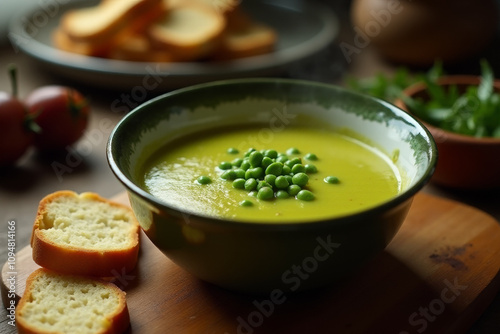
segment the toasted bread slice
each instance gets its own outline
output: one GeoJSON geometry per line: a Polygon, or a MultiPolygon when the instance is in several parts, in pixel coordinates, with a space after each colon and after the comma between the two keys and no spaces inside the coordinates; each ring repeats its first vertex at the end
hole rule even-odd
{"type": "Polygon", "coordinates": [[[222,41],[218,49],[213,55],[213,59],[218,60],[227,60],[259,55],[271,52],[274,48],[277,40],[277,35],[275,31],[266,25],[259,23],[253,23],[246,27],[241,29],[230,29],[226,32],[222,41]]]}
{"type": "MultiPolygon", "coordinates": [[[[191,2],[197,2],[203,5],[208,6],[217,11],[223,14],[226,14],[230,12],[239,7],[241,0],[188,0],[191,2]]],[[[169,8],[177,6],[187,0],[164,0],[167,7],[169,8]]]]}
{"type": "Polygon", "coordinates": [[[105,41],[111,41],[123,28],[128,26],[136,19],[153,11],[162,14],[163,3],[162,0],[106,0],[101,2],[96,6],[72,10],[65,13],[61,19],[61,27],[71,39],[76,42],[99,43],[105,41]]]}
{"type": "Polygon", "coordinates": [[[220,12],[223,14],[227,14],[232,11],[239,7],[241,0],[196,0],[210,6],[215,10],[220,12]]]}
{"type": "Polygon", "coordinates": [[[31,274],[27,279],[25,291],[16,308],[16,325],[19,333],[56,334],[76,333],[83,334],[116,334],[125,332],[131,323],[126,302],[125,293],[113,284],[108,282],[81,276],[63,275],[41,268],[31,274]]]}
{"type": "Polygon", "coordinates": [[[244,11],[241,7],[238,6],[231,10],[226,12],[225,15],[227,24],[226,25],[226,30],[233,31],[239,31],[250,28],[254,22],[250,15],[244,11]]]}
{"type": "Polygon", "coordinates": [[[171,62],[182,61],[182,59],[165,49],[154,49],[149,39],[145,36],[141,34],[131,34],[126,38],[124,38],[113,47],[107,54],[107,58],[118,60],[150,62],[171,62]]]}
{"type": "Polygon", "coordinates": [[[111,46],[106,43],[97,43],[81,42],[75,41],[68,36],[64,30],[58,28],[53,31],[52,37],[53,43],[58,49],[69,52],[83,55],[87,56],[104,57],[107,55],[111,46]]]}
{"type": "Polygon", "coordinates": [[[129,207],[105,199],[94,193],[83,193],[79,195],[71,191],[58,191],[47,196],[41,200],[33,228],[31,242],[33,259],[38,265],[61,273],[105,277],[112,277],[132,270],[137,262],[139,247],[139,225],[133,213],[129,207]]]}
{"type": "Polygon", "coordinates": [[[149,36],[155,48],[168,50],[182,59],[187,60],[194,60],[202,58],[206,56],[216,49],[224,31],[226,22],[223,14],[200,2],[188,0],[176,3],[175,5],[170,4],[167,14],[161,19],[152,24],[148,30],[149,36]]]}

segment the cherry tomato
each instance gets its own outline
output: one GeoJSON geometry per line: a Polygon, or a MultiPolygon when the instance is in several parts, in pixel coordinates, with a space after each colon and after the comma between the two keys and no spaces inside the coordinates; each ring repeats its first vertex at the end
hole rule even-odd
{"type": "Polygon", "coordinates": [[[90,109],[88,102],[77,90],[68,87],[60,86],[44,86],[35,90],[24,99],[29,112],[40,129],[35,135],[34,146],[43,151],[53,151],[62,150],[74,143],[81,138],[88,124],[90,109]]]}
{"type": "Polygon", "coordinates": [[[32,143],[33,138],[33,134],[28,131],[25,126],[26,108],[20,101],[12,97],[8,94],[0,91],[0,165],[8,165],[12,164],[20,158],[25,153],[32,143]]]}
{"type": "Polygon", "coordinates": [[[16,68],[12,67],[9,70],[11,78],[13,94],[11,95],[5,92],[0,92],[0,165],[9,165],[13,164],[25,153],[32,143],[33,135],[26,126],[27,118],[27,113],[25,105],[16,98],[17,93],[16,72],[16,68]]]}

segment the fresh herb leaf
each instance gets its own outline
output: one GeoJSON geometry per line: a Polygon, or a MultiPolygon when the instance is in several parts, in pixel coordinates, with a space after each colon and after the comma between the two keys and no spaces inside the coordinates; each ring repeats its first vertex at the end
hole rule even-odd
{"type": "Polygon", "coordinates": [[[491,68],[486,60],[482,59],[480,63],[482,75],[481,82],[478,88],[478,93],[477,91],[478,98],[482,101],[487,101],[490,97],[493,92],[493,85],[494,77],[493,72],[491,68]]]}
{"type": "Polygon", "coordinates": [[[379,74],[372,78],[360,80],[350,80],[350,86],[357,90],[392,102],[397,98],[401,98],[415,116],[430,124],[446,130],[461,134],[479,137],[500,137],[500,94],[494,91],[494,83],[495,77],[492,69],[486,60],[481,60],[481,80],[479,85],[467,87],[465,91],[460,92],[456,85],[444,86],[438,84],[438,80],[444,74],[441,62],[436,62],[428,72],[411,76],[406,68],[400,68],[392,78],[379,74]],[[424,100],[420,98],[412,98],[401,94],[404,89],[420,80],[426,85],[428,98],[424,100]]]}

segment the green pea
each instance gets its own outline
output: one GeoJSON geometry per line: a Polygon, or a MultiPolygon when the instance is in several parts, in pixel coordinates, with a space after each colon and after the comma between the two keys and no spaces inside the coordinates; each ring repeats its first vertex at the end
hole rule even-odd
{"type": "Polygon", "coordinates": [[[285,165],[291,168],[296,164],[298,164],[302,163],[301,159],[299,158],[294,158],[290,160],[289,159],[286,163],[285,161],[285,165]]]}
{"type": "Polygon", "coordinates": [[[250,178],[246,180],[244,186],[245,190],[250,191],[251,191],[257,188],[258,183],[254,178],[250,178]]]}
{"type": "Polygon", "coordinates": [[[239,152],[239,150],[235,148],[232,147],[227,149],[227,153],[232,154],[238,154],[239,152]]]}
{"type": "Polygon", "coordinates": [[[309,174],[317,173],[317,171],[318,171],[316,166],[312,164],[307,164],[303,167],[305,167],[305,172],[309,174]]]}
{"type": "Polygon", "coordinates": [[[288,156],[284,155],[281,155],[276,158],[276,162],[284,163],[289,160],[288,156]]]}
{"type": "Polygon", "coordinates": [[[306,170],[304,165],[300,164],[296,164],[292,167],[291,172],[295,174],[298,173],[304,173],[306,170]]]}
{"type": "Polygon", "coordinates": [[[252,177],[257,179],[262,177],[264,174],[264,172],[262,168],[260,167],[255,167],[257,168],[250,169],[251,175],[252,177]]]}
{"type": "Polygon", "coordinates": [[[258,192],[255,190],[253,190],[249,192],[249,195],[253,197],[257,197],[258,192]]]}
{"type": "Polygon", "coordinates": [[[328,176],[324,178],[324,180],[326,183],[333,184],[338,184],[340,181],[337,177],[333,176],[328,176]]]}
{"type": "Polygon", "coordinates": [[[232,162],[231,162],[234,167],[240,167],[242,165],[243,161],[243,159],[239,158],[234,159],[232,162]]]}
{"type": "Polygon", "coordinates": [[[300,152],[297,148],[291,147],[293,148],[290,148],[285,152],[289,155],[293,155],[300,154],[300,152]]]}
{"type": "Polygon", "coordinates": [[[244,157],[249,157],[252,152],[256,151],[257,150],[253,148],[249,148],[245,154],[244,153],[244,157]]]}
{"type": "Polygon", "coordinates": [[[271,174],[278,176],[281,175],[283,168],[283,164],[282,164],[278,162],[275,162],[273,163],[267,167],[265,171],[266,175],[271,174]]]}
{"type": "Polygon", "coordinates": [[[315,199],[315,196],[311,191],[307,190],[302,190],[296,195],[297,197],[297,199],[305,201],[311,201],[315,199]]]}
{"type": "Polygon", "coordinates": [[[245,207],[249,207],[253,206],[253,202],[249,200],[244,200],[239,203],[241,205],[239,206],[245,207]]]}
{"type": "Polygon", "coordinates": [[[290,185],[287,190],[287,191],[291,196],[295,196],[302,190],[300,186],[296,185],[290,185]]]}
{"type": "Polygon", "coordinates": [[[308,160],[314,161],[318,160],[318,156],[317,158],[316,154],[312,153],[309,153],[305,155],[304,158],[308,160]]]}
{"type": "Polygon", "coordinates": [[[283,165],[282,175],[287,175],[291,174],[291,169],[290,167],[285,165],[284,167],[283,165]]]}
{"type": "Polygon", "coordinates": [[[269,174],[265,176],[264,181],[268,183],[271,187],[275,186],[275,182],[277,178],[277,176],[273,174],[269,174]]]}
{"type": "Polygon", "coordinates": [[[266,182],[264,181],[259,181],[257,186],[257,190],[259,190],[264,187],[272,188],[272,186],[266,182]]]}
{"type": "Polygon", "coordinates": [[[264,170],[265,169],[275,161],[269,157],[266,156],[262,159],[261,166],[264,170]]]}
{"type": "Polygon", "coordinates": [[[290,196],[287,191],[283,190],[278,190],[276,193],[276,197],[279,199],[286,199],[290,197],[290,196]]]}
{"type": "Polygon", "coordinates": [[[227,170],[221,174],[221,178],[227,180],[232,180],[236,179],[236,174],[234,170],[227,170]]]}
{"type": "Polygon", "coordinates": [[[278,176],[275,181],[275,187],[279,189],[286,189],[289,185],[289,183],[285,176],[278,176]]]}
{"type": "Polygon", "coordinates": [[[284,175],[285,178],[290,185],[293,184],[293,177],[290,175],[284,175]]]}
{"type": "Polygon", "coordinates": [[[245,178],[245,175],[246,171],[240,168],[236,168],[238,169],[234,169],[235,173],[237,178],[245,178]]]}
{"type": "Polygon", "coordinates": [[[207,176],[200,176],[199,178],[198,176],[197,182],[202,185],[204,185],[208,184],[212,182],[210,178],[207,176]]]}
{"type": "Polygon", "coordinates": [[[234,180],[232,184],[233,188],[239,189],[243,189],[245,188],[245,184],[246,180],[242,178],[238,178],[234,180]]]}
{"type": "Polygon", "coordinates": [[[254,169],[249,168],[251,169],[247,169],[245,172],[245,177],[244,175],[245,179],[249,180],[247,179],[253,178],[252,174],[252,170],[254,169]]]}
{"type": "Polygon", "coordinates": [[[247,170],[251,167],[250,162],[247,160],[243,160],[242,164],[241,164],[240,168],[246,171],[247,170]]]}
{"type": "Polygon", "coordinates": [[[276,159],[278,156],[278,152],[276,150],[270,149],[265,151],[265,156],[270,158],[272,159],[276,159]]]}
{"type": "Polygon", "coordinates": [[[304,186],[308,183],[309,177],[304,173],[298,173],[294,175],[293,174],[292,180],[293,184],[303,187],[304,186]]]}
{"type": "Polygon", "coordinates": [[[255,151],[250,154],[249,159],[250,165],[253,167],[258,167],[261,165],[263,157],[263,155],[262,153],[258,151],[255,151]]]}
{"type": "Polygon", "coordinates": [[[233,166],[231,162],[230,162],[225,161],[220,163],[219,168],[222,170],[228,170],[232,168],[233,166]]]}
{"type": "Polygon", "coordinates": [[[257,196],[257,198],[261,200],[269,200],[273,198],[274,196],[274,194],[273,190],[269,187],[263,187],[258,191],[257,196]]]}

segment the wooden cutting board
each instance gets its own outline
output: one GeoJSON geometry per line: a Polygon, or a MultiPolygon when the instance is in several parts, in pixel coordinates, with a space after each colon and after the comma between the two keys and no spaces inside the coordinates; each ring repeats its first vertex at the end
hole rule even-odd
{"type": "MultiPolygon", "coordinates": [[[[270,333],[393,333],[397,334],[416,333],[464,333],[492,301],[500,286],[500,226],[494,218],[474,208],[455,202],[420,193],[416,197],[407,219],[396,237],[382,254],[344,283],[325,289],[294,295],[285,295],[273,301],[270,296],[247,296],[233,293],[200,281],[178,267],[157,250],[143,234],[138,269],[132,273],[118,277],[115,282],[126,291],[131,319],[131,333],[177,333],[231,334],[270,333]]],[[[38,267],[31,259],[31,249],[27,247],[17,253],[16,265],[17,294],[23,294],[26,276],[38,267]]],[[[5,263],[2,272],[2,293],[5,298],[9,268],[5,263]]],[[[128,204],[126,195],[122,194],[113,199],[128,204]]]]}

